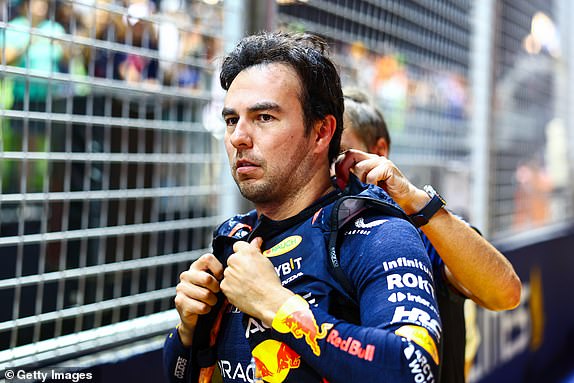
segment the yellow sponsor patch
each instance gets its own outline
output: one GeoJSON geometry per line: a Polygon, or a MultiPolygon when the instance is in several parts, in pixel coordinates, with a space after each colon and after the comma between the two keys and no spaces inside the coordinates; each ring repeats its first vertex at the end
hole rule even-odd
{"type": "Polygon", "coordinates": [[[433,339],[425,328],[417,326],[411,325],[405,325],[396,330],[395,333],[396,334],[412,341],[426,350],[430,354],[434,361],[438,366],[439,360],[438,350],[436,345],[433,339]]]}
{"type": "Polygon", "coordinates": [[[263,254],[267,257],[273,257],[281,255],[286,253],[292,250],[298,246],[302,241],[302,236],[291,236],[286,238],[276,245],[269,249],[264,251],[263,254]]]}

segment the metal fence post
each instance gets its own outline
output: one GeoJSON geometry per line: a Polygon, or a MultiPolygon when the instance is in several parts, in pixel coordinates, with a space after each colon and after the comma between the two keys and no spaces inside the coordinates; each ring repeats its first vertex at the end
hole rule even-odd
{"type": "MultiPolygon", "coordinates": [[[[574,136],[574,111],[571,106],[574,101],[574,95],[571,93],[574,88],[574,39],[568,38],[574,29],[571,23],[572,17],[574,17],[574,4],[568,0],[562,0],[558,2],[557,21],[561,40],[562,58],[563,65],[562,69],[565,81],[559,84],[558,94],[559,100],[557,104],[560,110],[556,115],[564,117],[564,124],[567,134],[567,145],[569,156],[568,164],[570,164],[568,170],[569,184],[574,176],[574,169],[572,165],[574,162],[574,136]]],[[[574,193],[570,193],[570,210],[574,204],[574,193]]]]}
{"type": "Polygon", "coordinates": [[[472,153],[471,151],[473,176],[472,182],[471,219],[474,225],[480,229],[485,236],[489,237],[489,206],[491,158],[490,154],[491,146],[491,117],[493,49],[493,38],[495,11],[493,0],[484,0],[473,2],[471,45],[470,75],[472,99],[472,109],[473,113],[471,119],[472,153]]]}

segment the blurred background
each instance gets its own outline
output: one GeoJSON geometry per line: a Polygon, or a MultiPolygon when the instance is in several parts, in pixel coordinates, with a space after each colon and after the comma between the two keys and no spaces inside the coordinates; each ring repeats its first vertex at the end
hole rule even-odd
{"type": "Polygon", "coordinates": [[[500,313],[477,309],[478,347],[470,382],[573,382],[574,306],[569,282],[574,271],[574,111],[574,41],[572,30],[574,3],[567,0],[139,0],[0,0],[0,369],[64,366],[92,370],[101,382],[131,381],[162,382],[161,348],[166,334],[178,321],[173,302],[179,273],[210,248],[211,231],[226,217],[249,208],[236,191],[223,154],[221,108],[223,95],[218,82],[218,60],[244,35],[264,29],[307,31],[327,38],[344,83],[365,89],[385,114],[393,142],[390,157],[418,187],[431,182],[447,200],[450,208],[470,221],[511,260],[523,282],[522,304],[515,310],[500,313]]]}

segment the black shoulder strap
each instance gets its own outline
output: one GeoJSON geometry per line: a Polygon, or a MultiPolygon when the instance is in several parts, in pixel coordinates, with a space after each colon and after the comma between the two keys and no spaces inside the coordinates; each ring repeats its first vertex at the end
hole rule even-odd
{"type": "MultiPolygon", "coordinates": [[[[219,329],[216,324],[227,307],[227,300],[221,291],[217,295],[217,304],[213,306],[208,314],[200,315],[198,319],[194,333],[194,337],[190,352],[190,364],[194,366],[194,369],[188,369],[188,376],[187,378],[189,382],[198,382],[200,374],[200,370],[212,368],[216,365],[217,359],[216,350],[211,338],[217,335],[219,329]]],[[[220,235],[215,237],[212,244],[214,253],[222,264],[226,265],[229,254],[225,250],[233,247],[233,244],[240,239],[232,237],[224,236],[220,235]]]]}
{"type": "Polygon", "coordinates": [[[345,196],[336,201],[331,212],[329,234],[328,244],[329,270],[335,279],[352,299],[356,300],[356,292],[353,286],[341,268],[339,251],[340,246],[339,229],[362,212],[368,209],[378,211],[383,215],[396,217],[404,219],[412,223],[407,215],[400,208],[385,201],[364,195],[353,195],[351,196],[345,196]]]}

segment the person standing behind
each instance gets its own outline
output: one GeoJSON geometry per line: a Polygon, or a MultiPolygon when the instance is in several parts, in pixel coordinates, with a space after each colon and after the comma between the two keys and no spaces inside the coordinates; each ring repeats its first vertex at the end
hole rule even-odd
{"type": "MultiPolygon", "coordinates": [[[[355,290],[353,297],[349,297],[328,269],[327,239],[333,218],[348,213],[347,209],[338,209],[346,200],[331,182],[330,167],[338,154],[342,129],[343,99],[338,72],[326,53],[326,42],[309,34],[263,33],[244,38],[224,60],[220,77],[221,86],[227,91],[222,114],[226,123],[225,143],[232,174],[243,196],[254,203],[256,209],[224,222],[216,231],[213,254],[204,254],[180,275],[175,302],[181,322],[169,335],[164,346],[164,361],[169,380],[173,382],[211,382],[216,359],[224,382],[252,382],[258,379],[268,382],[395,382],[434,381],[438,370],[441,329],[428,257],[416,230],[397,207],[388,203],[386,212],[367,208],[349,216],[339,231],[340,266],[355,290]],[[348,304],[347,314],[354,314],[354,322],[334,316],[330,309],[344,297],[352,298],[356,305],[348,304]],[[198,342],[207,336],[210,349],[198,349],[198,342]],[[199,326],[214,313],[214,319],[208,328],[199,326]],[[412,297],[407,300],[392,299],[399,294],[412,297]]],[[[374,185],[370,190],[374,193],[385,193],[374,185]]]]}
{"type": "MultiPolygon", "coordinates": [[[[443,325],[443,359],[441,369],[441,382],[465,382],[465,356],[475,355],[472,351],[465,353],[465,323],[464,306],[466,297],[490,310],[507,310],[515,308],[520,302],[521,283],[512,266],[505,257],[466,223],[442,207],[439,202],[433,215],[428,217],[428,224],[423,220],[419,230],[433,265],[434,280],[437,285],[437,299],[443,325]]],[[[336,174],[339,180],[346,180],[350,170],[362,181],[378,185],[387,191],[407,214],[415,215],[425,208],[432,197],[426,192],[415,187],[388,158],[391,140],[383,115],[369,100],[367,95],[358,89],[346,88],[344,92],[345,100],[344,129],[340,147],[346,151],[339,159],[336,165],[336,174]]]]}
{"type": "MultiPolygon", "coordinates": [[[[50,3],[46,0],[24,0],[21,5],[20,15],[11,20],[4,34],[0,34],[0,41],[4,46],[5,60],[6,64],[37,71],[45,75],[60,71],[59,67],[64,57],[64,50],[61,41],[57,39],[65,34],[63,26],[53,20],[49,20],[49,11],[50,3]],[[41,36],[31,33],[32,28],[37,29],[41,36]]],[[[30,110],[44,111],[46,99],[49,89],[48,81],[43,79],[30,79],[30,86],[28,91],[26,87],[26,79],[17,77],[14,82],[14,108],[21,109],[26,96],[30,104],[30,110]]]]}
{"type": "MultiPolygon", "coordinates": [[[[45,0],[23,0],[19,6],[19,15],[12,19],[5,28],[0,28],[0,57],[5,64],[27,70],[39,77],[23,75],[4,77],[10,82],[12,94],[10,105],[12,110],[40,112],[54,112],[56,98],[61,95],[61,87],[58,82],[46,79],[54,73],[61,71],[60,66],[65,59],[64,49],[59,38],[65,34],[64,28],[50,17],[50,7],[56,3],[45,0]]],[[[9,121],[8,130],[5,134],[5,150],[44,151],[46,143],[45,120],[14,118],[9,121]]],[[[45,160],[27,160],[19,163],[19,169],[8,169],[8,179],[4,181],[9,188],[7,192],[17,192],[24,174],[26,180],[25,189],[20,192],[37,192],[42,190],[47,163],[45,160]]]]}

